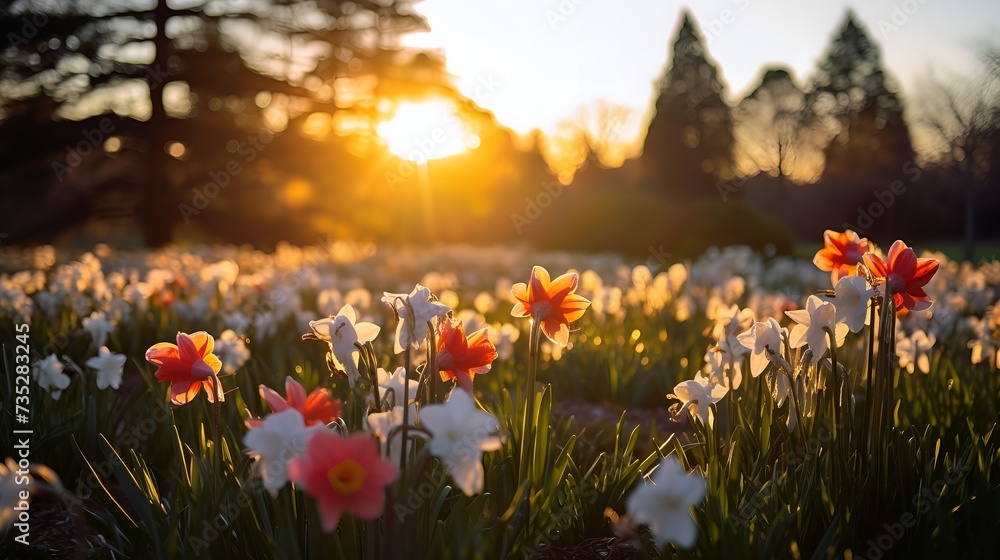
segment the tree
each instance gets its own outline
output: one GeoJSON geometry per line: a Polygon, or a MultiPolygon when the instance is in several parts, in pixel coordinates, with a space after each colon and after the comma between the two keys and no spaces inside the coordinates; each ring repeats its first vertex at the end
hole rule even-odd
{"type": "Polygon", "coordinates": [[[985,68],[981,75],[957,84],[947,85],[933,79],[928,90],[925,122],[939,142],[939,158],[941,163],[952,170],[954,179],[963,194],[964,220],[964,258],[972,261],[974,249],[978,195],[987,188],[999,189],[998,160],[1000,153],[1000,52],[987,54],[985,68]]]}
{"type": "Polygon", "coordinates": [[[673,58],[670,66],[660,82],[654,117],[649,126],[642,157],[648,179],[672,194],[691,196],[712,196],[716,194],[715,184],[717,179],[729,180],[732,176],[733,125],[729,107],[723,99],[724,87],[719,78],[716,65],[709,60],[703,41],[689,13],[685,11],[673,47],[673,58]]]}
{"type": "Polygon", "coordinates": [[[897,175],[904,164],[913,160],[914,153],[903,117],[903,105],[895,91],[895,86],[882,67],[879,50],[851,11],[848,12],[844,23],[832,42],[819,66],[807,104],[807,117],[809,122],[832,139],[827,146],[824,179],[844,186],[857,185],[859,191],[868,190],[869,181],[897,175]]]}
{"type": "Polygon", "coordinates": [[[743,175],[752,175],[762,171],[770,176],[801,183],[816,179],[817,156],[808,125],[804,118],[806,95],[795,83],[787,68],[772,68],[765,71],[758,86],[742,100],[733,113],[735,135],[738,143],[739,166],[743,175]]]}
{"type": "MultiPolygon", "coordinates": [[[[169,241],[173,226],[181,220],[182,190],[214,170],[224,169],[231,157],[227,142],[263,130],[278,134],[295,115],[314,107],[334,108],[332,80],[357,70],[391,44],[394,36],[424,24],[409,8],[410,1],[355,1],[323,0],[307,3],[278,0],[244,3],[209,0],[177,9],[164,0],[152,3],[127,0],[118,2],[80,1],[67,6],[39,0],[23,0],[10,3],[0,13],[0,32],[11,44],[0,53],[0,95],[8,107],[25,98],[50,99],[56,104],[51,118],[38,121],[37,138],[46,139],[45,129],[104,115],[115,120],[114,134],[141,170],[139,216],[146,242],[155,246],[169,241]]],[[[35,153],[58,154],[66,143],[38,141],[35,153]]],[[[9,141],[0,154],[17,154],[16,141],[9,141]]],[[[58,227],[59,217],[49,216],[49,227],[58,227]]],[[[8,118],[0,126],[13,126],[8,118]]]]}

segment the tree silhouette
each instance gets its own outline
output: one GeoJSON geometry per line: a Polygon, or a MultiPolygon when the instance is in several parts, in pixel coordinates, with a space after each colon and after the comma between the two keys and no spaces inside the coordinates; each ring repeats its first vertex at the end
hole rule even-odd
{"type": "MultiPolygon", "coordinates": [[[[360,70],[401,33],[424,25],[406,1],[355,1],[323,0],[307,3],[278,0],[244,3],[210,0],[175,9],[165,0],[152,3],[125,0],[117,2],[81,1],[67,6],[49,2],[25,0],[7,4],[0,13],[0,31],[11,44],[0,53],[0,94],[7,117],[0,125],[3,131],[0,162],[15,162],[20,149],[14,132],[34,118],[36,140],[29,153],[51,157],[79,141],[94,117],[114,119],[113,132],[122,147],[119,153],[137,165],[138,215],[146,242],[155,246],[169,241],[173,226],[183,218],[184,191],[212,171],[224,170],[233,153],[231,142],[261,132],[279,133],[295,115],[315,107],[335,109],[332,82],[336,77],[360,70]],[[49,104],[54,105],[47,118],[38,113],[49,104]],[[46,131],[62,129],[70,132],[52,135],[46,131]]],[[[48,229],[58,229],[62,217],[50,214],[46,220],[48,229]]],[[[38,188],[39,197],[53,188],[38,188]]],[[[88,148],[101,153],[101,145],[88,148]]]]}
{"type": "Polygon", "coordinates": [[[824,180],[844,185],[857,185],[860,190],[868,189],[868,180],[899,176],[902,165],[913,160],[914,152],[903,116],[903,106],[895,91],[895,87],[883,69],[878,48],[858,22],[853,12],[848,11],[844,24],[833,40],[818,68],[807,104],[807,116],[817,130],[824,131],[831,139],[825,152],[824,180]]]}
{"type": "MultiPolygon", "coordinates": [[[[984,191],[991,188],[994,193],[1000,188],[1000,159],[1000,74],[1000,53],[992,53],[987,56],[985,72],[966,83],[946,85],[934,80],[927,94],[926,121],[940,143],[940,162],[952,171],[952,188],[961,188],[964,209],[963,224],[964,258],[972,260],[974,251],[977,209],[984,191]]],[[[995,194],[991,209],[996,210],[995,194]]]]}
{"type": "Polygon", "coordinates": [[[733,125],[729,107],[723,100],[724,86],[720,80],[715,64],[709,60],[702,38],[689,13],[685,11],[673,47],[673,58],[669,68],[660,82],[660,91],[655,107],[655,115],[649,127],[642,156],[647,177],[655,185],[674,195],[702,197],[716,195],[715,183],[718,178],[726,180],[732,177],[733,125]]]}
{"type": "Polygon", "coordinates": [[[795,83],[787,68],[772,68],[765,71],[758,86],[742,100],[733,113],[735,135],[738,142],[739,165],[741,174],[748,175],[763,172],[771,176],[798,182],[805,182],[817,179],[817,168],[822,157],[813,143],[811,130],[805,121],[806,95],[795,83]]]}

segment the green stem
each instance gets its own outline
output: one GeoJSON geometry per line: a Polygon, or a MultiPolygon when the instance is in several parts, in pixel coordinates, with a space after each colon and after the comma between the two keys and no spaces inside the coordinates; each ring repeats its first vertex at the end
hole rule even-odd
{"type": "MultiPolygon", "coordinates": [[[[407,431],[409,418],[408,386],[411,363],[411,347],[408,343],[404,353],[404,380],[402,394],[403,411],[401,435],[400,460],[400,468],[401,472],[405,472],[406,467],[407,449],[407,439],[408,435],[407,431]]],[[[393,398],[398,402],[400,395],[393,398]]]]}
{"type": "Polygon", "coordinates": [[[382,412],[381,407],[381,399],[378,382],[378,369],[377,364],[372,358],[373,354],[370,351],[367,345],[362,345],[356,342],[355,346],[359,349],[362,364],[365,368],[370,385],[374,406],[374,413],[382,412]]]}
{"type": "Polygon", "coordinates": [[[221,387],[221,383],[217,375],[213,374],[214,388],[215,393],[213,396],[212,408],[213,430],[213,443],[216,468],[221,468],[222,462],[222,453],[220,435],[220,426],[221,406],[219,400],[218,394],[221,387]]]}
{"type": "Polygon", "coordinates": [[[424,370],[424,375],[427,376],[427,389],[426,393],[425,404],[434,404],[436,397],[436,380],[438,376],[437,361],[437,349],[435,329],[432,322],[428,321],[427,325],[428,329],[428,333],[427,337],[428,343],[428,360],[424,370]]]}
{"type": "Polygon", "coordinates": [[[844,432],[845,422],[844,400],[845,381],[839,370],[836,352],[836,337],[833,331],[827,330],[829,341],[832,368],[833,386],[832,398],[834,423],[833,430],[833,437],[835,442],[844,450],[844,446],[851,435],[844,432]]]}
{"type": "Polygon", "coordinates": [[[861,454],[862,464],[866,461],[872,445],[871,430],[872,418],[874,411],[875,394],[873,384],[874,358],[874,344],[876,323],[875,310],[876,305],[872,301],[869,312],[868,347],[866,362],[866,394],[865,411],[863,421],[862,434],[866,447],[861,454]]]}
{"type": "Polygon", "coordinates": [[[530,467],[533,463],[534,440],[535,394],[535,383],[540,341],[540,321],[532,317],[529,341],[529,358],[526,391],[527,400],[523,422],[519,471],[519,482],[528,481],[526,507],[526,524],[530,524],[530,500],[532,491],[530,481],[530,467]]]}

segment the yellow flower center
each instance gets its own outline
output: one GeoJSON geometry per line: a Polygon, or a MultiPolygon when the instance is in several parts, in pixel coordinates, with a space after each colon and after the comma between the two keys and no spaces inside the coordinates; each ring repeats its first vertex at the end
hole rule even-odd
{"type": "Polygon", "coordinates": [[[346,459],[331,468],[327,474],[328,480],[332,488],[341,495],[350,495],[359,491],[363,488],[365,480],[365,472],[361,465],[352,459],[346,459]]]}

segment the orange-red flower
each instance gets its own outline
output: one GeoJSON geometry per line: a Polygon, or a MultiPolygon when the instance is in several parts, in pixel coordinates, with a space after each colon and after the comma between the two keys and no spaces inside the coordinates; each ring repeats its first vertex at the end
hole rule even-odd
{"type": "Polygon", "coordinates": [[[897,240],[889,249],[887,261],[883,261],[879,256],[868,252],[863,257],[868,268],[874,276],[882,279],[879,283],[886,283],[889,291],[893,296],[898,314],[905,314],[907,310],[920,311],[929,308],[933,302],[923,289],[938,269],[940,261],[930,258],[917,258],[913,250],[901,240],[897,240]]]}
{"type": "Polygon", "coordinates": [[[591,302],[587,299],[575,293],[580,277],[574,272],[569,272],[558,277],[553,281],[546,269],[536,265],[532,270],[531,276],[528,284],[522,283],[515,284],[512,288],[512,294],[517,300],[510,314],[515,317],[528,317],[541,322],[541,329],[549,340],[561,346],[568,345],[569,324],[580,319],[591,302]]]}
{"type": "Polygon", "coordinates": [[[176,343],[158,343],[149,348],[145,355],[146,360],[158,367],[154,375],[159,382],[170,382],[171,402],[179,405],[189,403],[203,387],[210,402],[225,400],[221,385],[217,382],[222,363],[220,359],[212,353],[214,349],[214,338],[202,330],[191,334],[177,332],[176,343]]]}
{"type": "Polygon", "coordinates": [[[441,322],[437,344],[437,363],[442,380],[455,380],[460,387],[471,393],[473,377],[477,374],[484,374],[490,370],[492,362],[497,359],[498,353],[495,347],[488,339],[487,328],[480,329],[467,337],[462,322],[456,319],[446,319],[441,322]]]}
{"type": "Polygon", "coordinates": [[[856,274],[856,265],[862,262],[864,254],[871,250],[867,238],[860,238],[856,232],[849,229],[842,233],[831,230],[824,231],[824,247],[817,252],[813,260],[814,264],[821,270],[831,272],[831,281],[834,286],[842,277],[856,274]]]}
{"type": "MultiPolygon", "coordinates": [[[[288,376],[285,383],[286,398],[282,398],[278,393],[262,384],[259,388],[260,395],[267,403],[273,413],[282,412],[291,408],[298,410],[302,415],[305,426],[320,425],[325,425],[341,417],[341,403],[339,399],[333,400],[328,390],[324,388],[317,388],[307,395],[303,386],[288,376]]],[[[249,419],[245,421],[246,427],[253,428],[261,425],[263,421],[259,419],[249,419]]]]}
{"type": "Polygon", "coordinates": [[[346,511],[364,519],[374,519],[382,512],[384,501],[384,487],[398,479],[399,472],[395,465],[382,459],[374,440],[366,433],[356,433],[344,438],[331,430],[319,429],[309,437],[306,452],[293,460],[289,467],[289,478],[303,486],[308,494],[317,500],[324,529],[332,532],[346,511]]]}

